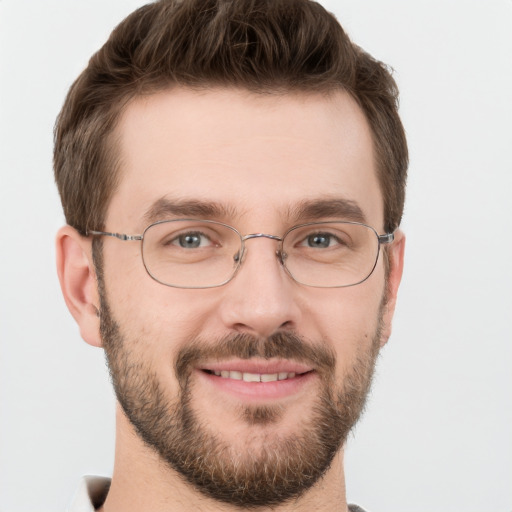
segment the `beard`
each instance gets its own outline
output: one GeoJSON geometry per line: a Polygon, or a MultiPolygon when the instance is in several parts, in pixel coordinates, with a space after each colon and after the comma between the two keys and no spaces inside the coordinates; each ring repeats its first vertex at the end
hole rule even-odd
{"type": "Polygon", "coordinates": [[[102,276],[98,273],[101,304],[101,333],[111,377],[118,401],[127,417],[142,440],[173,470],[204,495],[224,503],[249,508],[274,506],[299,497],[323,477],[363,411],[380,345],[380,320],[370,347],[361,349],[356,360],[346,372],[341,383],[335,380],[336,359],[334,352],[328,349],[326,343],[314,343],[291,333],[281,332],[264,339],[245,334],[236,334],[217,340],[191,340],[179,349],[174,361],[174,371],[179,384],[179,391],[173,399],[157,376],[149,361],[130,351],[129,346],[137,346],[137,341],[123,334],[108,305],[102,276]],[[293,433],[280,433],[272,430],[286,413],[286,407],[279,405],[262,406],[248,405],[238,407],[238,419],[252,433],[243,440],[242,448],[214,429],[194,406],[194,386],[193,371],[199,362],[227,358],[249,359],[254,357],[287,359],[308,364],[318,373],[320,389],[311,406],[297,421],[293,433]]]}

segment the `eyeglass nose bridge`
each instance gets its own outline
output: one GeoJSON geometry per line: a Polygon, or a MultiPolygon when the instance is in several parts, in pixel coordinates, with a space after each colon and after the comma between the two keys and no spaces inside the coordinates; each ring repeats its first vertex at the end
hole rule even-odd
{"type": "Polygon", "coordinates": [[[242,237],[242,241],[244,242],[249,239],[254,238],[268,238],[273,240],[280,241],[282,242],[283,238],[275,235],[260,233],[256,233],[252,234],[249,234],[242,237]]]}
{"type": "Polygon", "coordinates": [[[255,238],[267,238],[281,243],[280,248],[276,251],[276,255],[280,263],[284,266],[284,260],[286,256],[282,253],[282,246],[283,238],[276,235],[267,234],[263,233],[255,233],[249,234],[241,237],[242,245],[240,254],[238,259],[239,261],[239,267],[243,262],[246,251],[245,244],[247,240],[255,238]]]}

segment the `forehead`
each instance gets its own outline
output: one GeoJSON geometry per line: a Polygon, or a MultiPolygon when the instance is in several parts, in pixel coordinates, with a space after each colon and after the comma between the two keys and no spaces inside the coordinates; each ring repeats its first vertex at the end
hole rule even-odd
{"type": "Polygon", "coordinates": [[[107,213],[107,227],[132,231],[147,226],[148,212],[153,212],[163,203],[191,203],[220,205],[224,221],[235,221],[272,223],[277,217],[282,219],[301,204],[332,200],[348,201],[358,206],[369,223],[380,229],[382,222],[382,199],[377,179],[371,132],[362,111],[348,94],[340,91],[329,95],[311,94],[257,94],[239,90],[221,89],[198,91],[177,88],[133,101],[124,112],[117,129],[120,151],[120,181],[107,213]]]}

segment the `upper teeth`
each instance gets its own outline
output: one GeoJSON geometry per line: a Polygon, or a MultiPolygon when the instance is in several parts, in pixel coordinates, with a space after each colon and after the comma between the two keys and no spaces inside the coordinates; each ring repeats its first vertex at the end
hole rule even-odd
{"type": "Polygon", "coordinates": [[[296,377],[296,373],[292,372],[283,372],[271,374],[257,374],[245,372],[233,371],[212,371],[216,376],[238,380],[242,380],[246,382],[269,382],[281,380],[284,380],[296,377]]]}

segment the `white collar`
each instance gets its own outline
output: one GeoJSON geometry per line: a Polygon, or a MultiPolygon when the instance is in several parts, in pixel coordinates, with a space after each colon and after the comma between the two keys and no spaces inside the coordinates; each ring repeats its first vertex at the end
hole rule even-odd
{"type": "Polygon", "coordinates": [[[103,504],[110,487],[111,479],[106,477],[94,476],[84,476],[81,480],[78,488],[66,512],[93,512],[103,504]]]}

